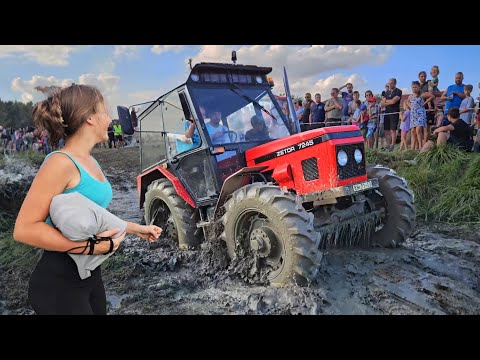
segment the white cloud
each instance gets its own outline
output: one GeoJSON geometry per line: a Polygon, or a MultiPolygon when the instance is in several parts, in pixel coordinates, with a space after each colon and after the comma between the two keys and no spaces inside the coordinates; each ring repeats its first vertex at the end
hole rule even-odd
{"type": "Polygon", "coordinates": [[[64,66],[68,65],[70,54],[78,49],[78,46],[58,45],[0,45],[0,58],[5,58],[9,57],[20,56],[43,65],[51,65],[64,66]]]}
{"type": "Polygon", "coordinates": [[[155,45],[151,47],[151,52],[158,55],[162,53],[171,52],[178,52],[182,51],[185,47],[185,45],[155,45]]]}
{"type": "Polygon", "coordinates": [[[45,94],[35,90],[35,86],[51,86],[53,85],[62,87],[71,85],[73,83],[93,85],[98,87],[112,108],[116,108],[118,98],[117,89],[116,87],[119,80],[119,77],[115,75],[106,73],[102,73],[98,74],[81,74],[77,80],[69,79],[60,79],[53,76],[46,77],[39,75],[35,75],[29,80],[23,80],[19,77],[12,80],[11,89],[15,92],[21,92],[21,101],[26,102],[30,101],[35,102],[45,99],[45,94]]]}
{"type": "Polygon", "coordinates": [[[113,54],[115,58],[122,57],[133,58],[137,57],[138,54],[140,49],[140,46],[136,45],[115,45],[113,54]]]}
{"type": "Polygon", "coordinates": [[[128,94],[127,99],[128,97],[128,102],[124,104],[125,106],[156,100],[159,96],[163,95],[166,91],[156,90],[146,90],[142,91],[139,91],[131,93],[128,94]]]}
{"type": "Polygon", "coordinates": [[[116,90],[116,86],[119,80],[119,76],[108,73],[101,73],[99,74],[83,74],[79,76],[79,84],[83,84],[92,85],[98,87],[102,93],[108,94],[112,93],[116,90]]]}
{"type": "MultiPolygon", "coordinates": [[[[360,92],[360,98],[362,99],[366,90],[367,90],[368,86],[367,80],[362,77],[358,74],[344,75],[346,74],[334,74],[326,78],[316,80],[312,77],[304,78],[300,80],[290,83],[290,86],[292,94],[300,97],[303,99],[305,93],[310,91],[313,99],[314,93],[320,93],[322,97],[322,102],[329,98],[331,89],[335,87],[338,88],[349,82],[353,84],[355,90],[360,92]]],[[[340,91],[346,91],[345,88],[340,91]]]]}
{"type": "Polygon", "coordinates": [[[34,75],[31,79],[25,81],[18,77],[12,80],[11,89],[15,92],[21,92],[21,101],[26,102],[30,101],[35,102],[39,101],[45,98],[44,94],[33,89],[37,86],[67,86],[74,82],[72,79],[57,79],[56,77],[52,76],[47,77],[38,75],[34,75]]]}
{"type": "Polygon", "coordinates": [[[238,64],[255,64],[261,66],[272,66],[274,74],[283,72],[283,66],[286,66],[288,72],[294,77],[300,77],[311,76],[335,70],[350,69],[362,64],[383,64],[391,54],[393,47],[389,45],[385,46],[373,45],[315,45],[311,46],[281,45],[229,46],[225,45],[204,45],[193,59],[194,64],[201,61],[230,62],[232,49],[237,51],[238,64]]]}
{"type": "Polygon", "coordinates": [[[274,89],[276,93],[283,93],[283,67],[286,67],[292,92],[304,93],[305,91],[316,92],[317,88],[325,99],[330,86],[338,87],[344,84],[349,77],[356,90],[365,90],[361,87],[366,85],[367,81],[356,74],[348,75],[335,74],[325,79],[319,79],[322,73],[334,71],[348,70],[363,64],[378,65],[382,64],[388,59],[392,52],[394,46],[388,45],[320,45],[305,46],[289,45],[264,45],[242,46],[216,45],[204,45],[193,59],[193,64],[208,61],[229,63],[231,59],[231,51],[235,50],[237,54],[237,64],[251,64],[262,66],[272,67],[272,76],[276,85],[274,89]]]}

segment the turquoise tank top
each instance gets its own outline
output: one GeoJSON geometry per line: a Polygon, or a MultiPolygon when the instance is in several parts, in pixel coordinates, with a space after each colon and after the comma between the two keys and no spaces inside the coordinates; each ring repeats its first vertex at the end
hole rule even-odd
{"type": "MultiPolygon", "coordinates": [[[[81,194],[103,208],[107,208],[112,199],[112,188],[108,180],[104,181],[100,181],[94,178],[86,172],[80,164],[68,153],[61,151],[53,151],[46,156],[45,160],[51,155],[55,153],[61,153],[66,155],[74,162],[80,173],[80,182],[73,188],[67,189],[63,191],[63,194],[77,192],[81,194]]],[[[47,217],[46,222],[51,225],[50,217],[47,217]]],[[[103,173],[103,171],[97,161],[95,161],[103,173]]]]}

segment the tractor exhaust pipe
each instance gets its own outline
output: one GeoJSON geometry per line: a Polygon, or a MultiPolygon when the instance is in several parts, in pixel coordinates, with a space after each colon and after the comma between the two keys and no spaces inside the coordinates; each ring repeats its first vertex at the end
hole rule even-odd
{"type": "Polygon", "coordinates": [[[289,87],[288,79],[286,69],[284,66],[284,84],[287,100],[289,115],[289,119],[293,122],[295,133],[300,133],[301,131],[300,125],[296,114],[291,95],[289,87]]]}

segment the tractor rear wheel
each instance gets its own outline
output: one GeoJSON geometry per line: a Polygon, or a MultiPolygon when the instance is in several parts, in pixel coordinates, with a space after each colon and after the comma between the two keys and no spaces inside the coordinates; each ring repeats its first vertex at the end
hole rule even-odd
{"type": "Polygon", "coordinates": [[[385,247],[395,247],[404,242],[413,231],[415,227],[416,219],[416,211],[414,205],[414,198],[413,193],[408,187],[406,180],[396,174],[392,169],[379,165],[367,167],[367,172],[368,178],[377,178],[379,181],[379,190],[368,198],[374,203],[376,209],[385,208],[385,215],[383,221],[383,227],[372,235],[371,244],[385,247]]]}
{"type": "Polygon", "coordinates": [[[228,254],[231,259],[253,256],[255,267],[250,273],[255,273],[269,281],[271,285],[281,286],[291,282],[303,285],[313,279],[317,273],[322,254],[319,248],[319,234],[313,229],[313,215],[304,209],[301,202],[297,200],[295,196],[271,184],[253,183],[235,191],[225,205],[225,213],[222,218],[224,229],[221,238],[226,242],[228,254]]]}
{"type": "Polygon", "coordinates": [[[163,179],[154,180],[148,187],[145,197],[144,207],[146,224],[154,224],[162,228],[162,237],[172,240],[176,243],[181,250],[185,250],[197,247],[201,241],[202,230],[196,227],[197,219],[197,212],[178,195],[171,182],[167,179],[163,179]]]}

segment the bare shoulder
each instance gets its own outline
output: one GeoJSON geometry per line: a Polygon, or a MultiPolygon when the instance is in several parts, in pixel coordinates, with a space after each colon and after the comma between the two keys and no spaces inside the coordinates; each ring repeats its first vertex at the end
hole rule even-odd
{"type": "Polygon", "coordinates": [[[57,180],[61,183],[68,183],[76,171],[76,166],[72,160],[66,155],[61,153],[56,153],[51,155],[46,159],[45,159],[38,172],[36,177],[46,178],[46,177],[57,180]]]}
{"type": "Polygon", "coordinates": [[[41,168],[55,168],[63,170],[73,169],[76,168],[75,164],[73,162],[67,155],[60,153],[55,153],[46,158],[42,164],[41,168]]]}

